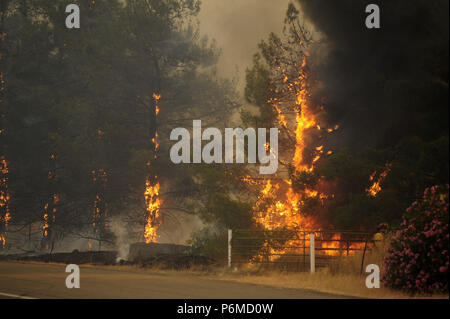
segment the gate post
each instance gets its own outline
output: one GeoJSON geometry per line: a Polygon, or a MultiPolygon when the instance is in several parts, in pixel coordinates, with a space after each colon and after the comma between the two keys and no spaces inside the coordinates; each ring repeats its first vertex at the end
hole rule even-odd
{"type": "Polygon", "coordinates": [[[315,273],[315,247],[314,238],[314,234],[310,234],[310,271],[311,273],[315,273]]]}
{"type": "Polygon", "coordinates": [[[232,230],[230,229],[228,229],[228,267],[231,268],[232,258],[232,230]]]}

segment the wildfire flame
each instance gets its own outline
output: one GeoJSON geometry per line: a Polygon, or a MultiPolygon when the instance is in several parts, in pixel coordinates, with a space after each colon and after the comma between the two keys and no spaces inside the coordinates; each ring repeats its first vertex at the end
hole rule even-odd
{"type": "Polygon", "coordinates": [[[9,221],[11,220],[11,216],[9,206],[10,196],[8,190],[8,172],[9,174],[8,164],[5,157],[3,155],[0,159],[0,247],[4,248],[6,245],[6,232],[8,225],[9,221]]]}
{"type": "MultiPolygon", "coordinates": [[[[47,202],[44,206],[44,212],[43,219],[44,223],[43,228],[43,237],[46,238],[51,237],[52,227],[56,220],[57,205],[60,201],[60,198],[58,194],[54,193],[52,196],[51,201],[47,202]]],[[[51,183],[58,179],[58,175],[52,170],[48,170],[48,179],[51,183]]],[[[51,154],[49,158],[53,161],[57,160],[55,154],[51,154]]],[[[48,243],[46,243],[46,248],[48,248],[48,243]]]]}
{"type": "Polygon", "coordinates": [[[326,255],[332,256],[336,256],[340,254],[340,246],[341,234],[334,234],[331,239],[330,241],[325,241],[321,243],[321,248],[326,249],[328,249],[324,251],[326,255]]]}
{"type": "Polygon", "coordinates": [[[384,181],[391,169],[391,165],[392,164],[388,163],[385,166],[385,171],[381,172],[377,179],[375,178],[377,173],[376,169],[370,176],[368,181],[373,182],[371,186],[370,187],[366,189],[366,191],[370,196],[375,197],[376,197],[381,190],[381,183],[384,181]]]}
{"type": "MultiPolygon", "coordinates": [[[[266,229],[270,230],[279,228],[294,229],[306,229],[316,226],[315,221],[301,214],[300,208],[303,200],[309,197],[318,197],[319,191],[307,189],[302,193],[294,191],[291,185],[292,181],[283,179],[283,182],[272,184],[271,180],[266,181],[253,209],[255,213],[255,220],[266,229]]],[[[306,58],[305,58],[300,69],[298,78],[291,82],[283,70],[283,83],[288,85],[291,91],[296,91],[295,106],[294,105],[295,116],[295,150],[292,161],[295,172],[312,172],[314,168],[314,164],[319,160],[323,150],[323,146],[316,146],[317,153],[312,163],[305,163],[303,156],[306,146],[305,137],[310,129],[320,130],[320,126],[316,123],[316,119],[314,115],[308,107],[307,102],[308,92],[306,86],[306,75],[303,69],[306,65],[306,58]]],[[[275,98],[271,98],[268,102],[272,105],[278,116],[278,123],[288,129],[288,121],[279,106],[282,102],[275,98]]]]}
{"type": "MultiPolygon", "coordinates": [[[[146,224],[144,230],[144,237],[146,243],[157,242],[158,238],[157,230],[161,224],[160,214],[159,214],[162,201],[159,196],[160,188],[160,184],[158,181],[158,176],[154,175],[153,183],[151,177],[147,177],[145,190],[144,195],[146,210],[146,224]]],[[[155,104],[155,116],[158,116],[159,112],[160,112],[159,101],[162,98],[161,94],[153,93],[153,97],[155,104]]],[[[155,132],[155,137],[152,138],[152,142],[154,146],[155,154],[154,158],[157,159],[157,151],[159,150],[158,133],[159,132],[155,132]]],[[[146,163],[149,168],[151,165],[150,161],[146,163]]]]}
{"type": "MultiPolygon", "coordinates": [[[[97,193],[94,202],[93,222],[92,223],[95,234],[99,233],[101,225],[99,223],[101,219],[108,216],[108,204],[104,198],[104,191],[106,188],[108,179],[106,171],[102,168],[96,170],[92,170],[93,183],[98,185],[97,188],[97,193]]],[[[102,226],[105,228],[108,228],[106,223],[102,226]]]]}
{"type": "Polygon", "coordinates": [[[46,203],[44,207],[44,214],[43,218],[44,220],[43,233],[44,237],[48,237],[51,230],[51,226],[56,220],[56,214],[57,210],[56,205],[59,203],[60,199],[58,194],[53,194],[52,204],[52,208],[51,209],[49,203],[46,203]]]}
{"type": "MultiPolygon", "coordinates": [[[[292,186],[292,180],[283,178],[277,179],[267,179],[262,183],[254,181],[249,175],[241,179],[250,185],[263,184],[253,209],[254,220],[266,230],[298,230],[321,229],[320,221],[302,213],[302,206],[308,198],[316,198],[320,200],[328,199],[328,195],[322,193],[318,190],[306,188],[302,191],[295,191],[292,186]]],[[[279,106],[284,103],[276,98],[271,98],[267,101],[274,108],[279,124],[289,132],[295,133],[295,149],[292,159],[294,174],[303,173],[312,173],[317,163],[323,154],[331,155],[333,151],[325,151],[323,145],[316,145],[312,160],[308,161],[304,158],[304,153],[310,142],[309,136],[315,131],[331,133],[339,129],[339,125],[323,130],[314,113],[308,104],[307,74],[305,70],[307,63],[305,56],[295,79],[290,80],[285,70],[282,70],[282,82],[289,92],[294,92],[295,96],[293,108],[295,115],[295,127],[289,129],[290,121],[279,106]]],[[[324,254],[332,256],[340,254],[342,246],[341,234],[335,234],[331,237],[318,234],[317,248],[322,248],[324,254]]],[[[298,248],[298,241],[287,241],[284,248],[271,248],[266,241],[262,249],[279,258],[284,254],[291,253],[298,248]]],[[[360,248],[361,243],[347,243],[347,255],[356,252],[351,249],[360,248]]],[[[305,247],[309,247],[309,238],[303,233],[296,236],[303,242],[305,247]]],[[[274,92],[279,93],[279,89],[274,92]]]]}
{"type": "MultiPolygon", "coordinates": [[[[158,237],[157,233],[157,229],[160,225],[159,212],[161,204],[161,201],[159,197],[160,185],[158,181],[154,186],[148,178],[146,184],[146,189],[144,193],[147,213],[146,223],[144,233],[146,243],[157,242],[158,237]]],[[[157,176],[154,177],[157,179],[157,176]]]]}
{"type": "Polygon", "coordinates": [[[159,114],[160,110],[159,103],[158,105],[160,98],[161,100],[162,95],[160,94],[153,93],[153,98],[155,101],[155,112],[156,116],[159,114]]]}
{"type": "MultiPolygon", "coordinates": [[[[8,227],[8,223],[11,219],[10,209],[9,206],[10,196],[8,190],[8,175],[9,171],[7,162],[5,156],[0,155],[0,248],[4,248],[6,245],[6,232],[8,227]]],[[[0,103],[3,102],[3,91],[4,93],[6,87],[6,83],[4,75],[3,70],[0,70],[0,93],[2,93],[0,96],[0,103]]],[[[0,33],[0,41],[5,41],[7,34],[5,31],[0,33]]],[[[4,128],[0,126],[0,135],[6,134],[4,128]]],[[[6,117],[6,113],[0,112],[0,118],[2,119],[6,117]]],[[[0,53],[0,60],[4,59],[2,53],[0,53]]]]}

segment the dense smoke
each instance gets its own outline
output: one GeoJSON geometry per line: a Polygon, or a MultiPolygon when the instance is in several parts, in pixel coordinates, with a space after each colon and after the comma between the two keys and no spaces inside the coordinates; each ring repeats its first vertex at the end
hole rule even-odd
{"type": "Polygon", "coordinates": [[[313,74],[322,84],[323,90],[314,95],[316,99],[325,98],[326,108],[330,114],[332,122],[337,122],[344,129],[336,135],[336,142],[341,146],[350,145],[354,149],[370,146],[394,145],[402,136],[409,134],[434,138],[442,133],[443,128],[448,129],[448,109],[441,101],[448,87],[448,41],[449,35],[448,16],[449,4],[447,0],[428,1],[424,0],[410,1],[365,1],[345,0],[339,1],[317,0],[298,0],[303,14],[324,36],[326,45],[322,48],[328,52],[326,61],[315,68],[313,74]],[[367,15],[364,10],[369,3],[377,3],[381,10],[381,29],[366,29],[365,22],[367,15]],[[433,108],[434,112],[431,118],[422,118],[416,114],[427,108],[433,108]],[[424,126],[431,121],[437,121],[434,128],[424,126]],[[416,101],[418,96],[427,95],[420,104],[416,101]],[[437,84],[434,88],[425,87],[425,82],[437,84]]]}

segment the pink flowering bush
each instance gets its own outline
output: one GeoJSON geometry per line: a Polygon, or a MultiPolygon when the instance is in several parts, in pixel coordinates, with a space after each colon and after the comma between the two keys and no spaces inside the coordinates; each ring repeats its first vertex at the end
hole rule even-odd
{"type": "Polygon", "coordinates": [[[407,209],[403,217],[403,221],[399,229],[394,235],[387,255],[384,259],[384,272],[382,280],[386,286],[414,294],[418,293],[425,294],[448,292],[449,244],[449,210],[449,185],[444,186],[435,186],[426,189],[422,199],[415,202],[407,209]]]}

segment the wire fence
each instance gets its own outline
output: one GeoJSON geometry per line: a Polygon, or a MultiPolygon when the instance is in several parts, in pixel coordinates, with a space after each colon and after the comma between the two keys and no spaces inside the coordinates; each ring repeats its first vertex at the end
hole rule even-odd
{"type": "Polygon", "coordinates": [[[275,265],[293,270],[304,271],[310,270],[313,267],[323,267],[328,265],[334,260],[362,253],[362,265],[364,262],[364,257],[367,251],[373,248],[375,244],[374,233],[354,231],[340,231],[306,230],[300,231],[278,230],[229,230],[228,257],[229,266],[241,264],[249,264],[256,263],[268,265],[275,265]]]}

